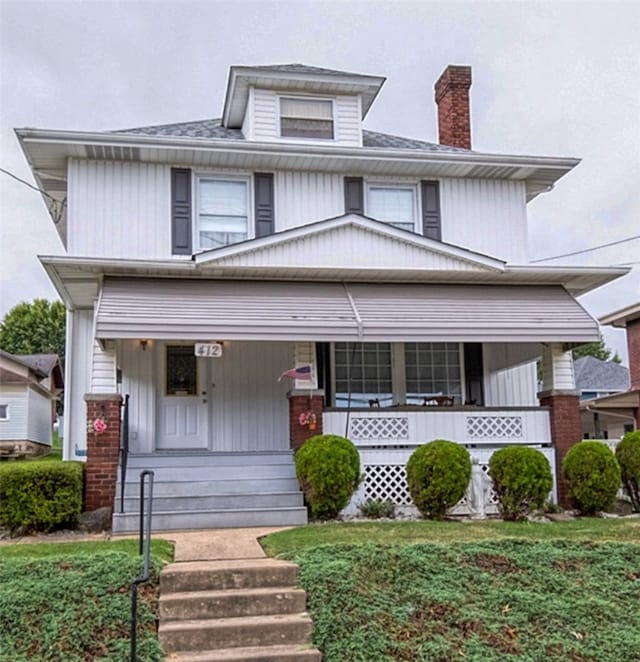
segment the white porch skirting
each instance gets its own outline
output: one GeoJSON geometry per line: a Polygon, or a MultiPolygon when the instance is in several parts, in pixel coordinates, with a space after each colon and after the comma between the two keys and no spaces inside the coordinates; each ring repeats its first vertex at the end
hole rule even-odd
{"type": "MultiPolygon", "coordinates": [[[[521,408],[495,409],[462,408],[457,409],[444,408],[440,410],[424,410],[328,411],[324,414],[324,432],[348,437],[359,450],[364,479],[345,510],[345,514],[358,514],[358,505],[368,500],[391,500],[401,511],[414,509],[408,490],[406,479],[406,463],[416,447],[435,439],[445,439],[465,445],[483,472],[487,473],[489,460],[494,451],[506,446],[515,445],[531,446],[540,450],[548,460],[555,480],[555,451],[552,446],[548,411],[540,408],[521,408]]],[[[488,515],[497,513],[497,497],[490,488],[486,494],[484,510],[488,515]]],[[[455,515],[473,515],[465,496],[451,512],[455,515]]],[[[555,485],[551,497],[555,500],[555,485]]]]}

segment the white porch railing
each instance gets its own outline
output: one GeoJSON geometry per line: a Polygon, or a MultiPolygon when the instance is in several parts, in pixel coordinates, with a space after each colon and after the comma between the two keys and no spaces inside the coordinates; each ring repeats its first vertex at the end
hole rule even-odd
{"type": "MultiPolygon", "coordinates": [[[[363,481],[345,510],[346,514],[357,514],[359,504],[369,500],[391,500],[402,510],[413,510],[406,480],[406,463],[415,448],[434,439],[447,439],[465,445],[484,473],[488,472],[489,459],[495,450],[508,445],[522,444],[537,447],[546,456],[555,477],[555,453],[552,449],[548,410],[537,408],[477,409],[458,409],[444,408],[435,410],[426,409],[358,410],[349,412],[342,410],[325,411],[323,419],[324,433],[343,435],[353,442],[360,452],[363,481]]],[[[490,488],[486,493],[484,511],[489,515],[497,512],[497,497],[490,488]]],[[[451,512],[456,515],[473,514],[465,496],[451,512]]]]}

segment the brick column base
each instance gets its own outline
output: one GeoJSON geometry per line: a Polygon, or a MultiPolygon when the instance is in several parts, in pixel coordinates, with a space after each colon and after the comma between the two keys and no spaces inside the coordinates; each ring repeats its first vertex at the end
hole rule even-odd
{"type": "Polygon", "coordinates": [[[307,392],[299,390],[289,392],[288,396],[289,402],[289,415],[290,437],[291,448],[296,451],[303,445],[306,440],[315,435],[323,434],[324,391],[318,391],[307,392]],[[315,427],[300,424],[299,419],[300,415],[310,411],[314,412],[316,418],[315,427]]]}
{"type": "Polygon", "coordinates": [[[572,507],[569,497],[568,487],[562,476],[562,462],[570,448],[581,441],[582,436],[578,395],[574,392],[548,391],[539,394],[541,406],[550,407],[550,421],[551,435],[556,454],[556,480],[558,499],[559,504],[566,509],[572,507]]]}
{"type": "Polygon", "coordinates": [[[87,456],[85,472],[85,510],[91,511],[101,507],[113,508],[116,486],[119,455],[121,422],[120,413],[122,398],[119,394],[86,394],[84,398],[87,404],[87,456]],[[100,418],[106,425],[106,429],[100,433],[94,430],[94,422],[100,418]]]}

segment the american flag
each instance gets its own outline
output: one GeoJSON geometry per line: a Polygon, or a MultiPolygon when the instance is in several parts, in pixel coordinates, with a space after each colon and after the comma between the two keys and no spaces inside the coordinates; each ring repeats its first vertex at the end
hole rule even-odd
{"type": "Polygon", "coordinates": [[[288,377],[293,379],[304,380],[312,381],[312,370],[310,365],[306,365],[292,368],[283,372],[278,379],[279,382],[284,377],[288,377]]]}

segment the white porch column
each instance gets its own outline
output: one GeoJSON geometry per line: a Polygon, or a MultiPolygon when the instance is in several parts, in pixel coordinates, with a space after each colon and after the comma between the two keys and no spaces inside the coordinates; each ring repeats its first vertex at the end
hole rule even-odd
{"type": "Polygon", "coordinates": [[[573,360],[571,351],[564,351],[563,347],[561,343],[551,343],[544,346],[542,359],[543,371],[543,382],[542,391],[546,393],[551,391],[572,392],[576,390],[574,368],[573,360]]]}

